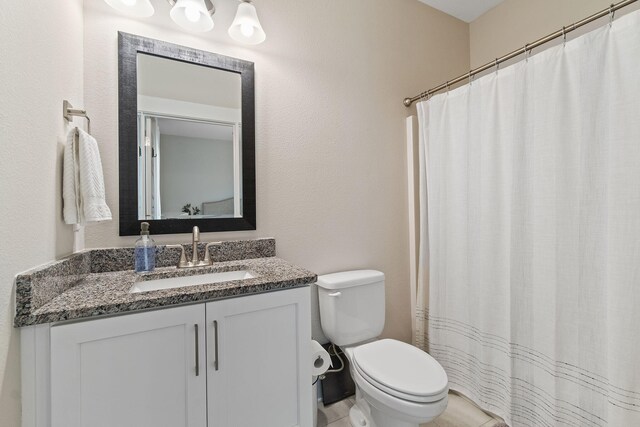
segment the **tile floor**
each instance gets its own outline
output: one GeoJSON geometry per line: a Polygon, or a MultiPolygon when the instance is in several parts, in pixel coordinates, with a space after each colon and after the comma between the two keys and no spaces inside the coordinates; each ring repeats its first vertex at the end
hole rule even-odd
{"type": "MultiPolygon", "coordinates": [[[[429,423],[421,425],[421,427],[492,427],[501,422],[500,421],[483,412],[470,401],[463,397],[450,393],[449,398],[448,406],[445,412],[440,416],[429,423]]],[[[355,396],[346,399],[324,407],[319,404],[318,413],[318,427],[351,427],[348,416],[349,410],[355,402],[355,396]]]]}

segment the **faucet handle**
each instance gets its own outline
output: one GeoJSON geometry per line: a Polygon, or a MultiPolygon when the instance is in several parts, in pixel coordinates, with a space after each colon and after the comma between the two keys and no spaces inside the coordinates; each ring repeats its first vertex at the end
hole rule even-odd
{"type": "Polygon", "coordinates": [[[171,245],[166,245],[165,248],[179,248],[181,251],[180,257],[177,266],[179,268],[188,266],[188,263],[186,257],[184,246],[179,244],[169,244],[171,245]]]}
{"type": "Polygon", "coordinates": [[[211,265],[213,263],[211,257],[210,258],[209,247],[212,246],[216,246],[221,244],[221,242],[210,242],[206,244],[205,249],[205,255],[203,261],[203,263],[207,265],[211,265]]]}

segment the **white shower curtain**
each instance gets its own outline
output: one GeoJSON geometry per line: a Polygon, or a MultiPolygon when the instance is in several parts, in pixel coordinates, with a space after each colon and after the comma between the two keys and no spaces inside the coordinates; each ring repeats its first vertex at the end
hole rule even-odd
{"type": "Polygon", "coordinates": [[[468,85],[419,103],[421,166],[421,259],[416,338],[442,365],[448,374],[450,386],[471,398],[482,407],[503,417],[512,426],[640,426],[640,12],[634,12],[586,35],[475,80],[468,85]]]}

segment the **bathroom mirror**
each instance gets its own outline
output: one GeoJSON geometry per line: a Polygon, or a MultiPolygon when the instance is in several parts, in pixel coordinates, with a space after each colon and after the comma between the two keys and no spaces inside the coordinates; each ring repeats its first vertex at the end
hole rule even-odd
{"type": "Polygon", "coordinates": [[[150,222],[152,234],[187,233],[196,225],[203,231],[255,230],[255,167],[253,63],[212,53],[119,32],[119,143],[120,181],[120,235],[134,235],[139,233],[141,221],[150,222]]]}

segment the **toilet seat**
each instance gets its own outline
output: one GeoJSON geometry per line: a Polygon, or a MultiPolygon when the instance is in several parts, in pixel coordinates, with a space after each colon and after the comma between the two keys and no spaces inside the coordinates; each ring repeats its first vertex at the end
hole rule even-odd
{"type": "Polygon", "coordinates": [[[362,379],[381,391],[397,398],[411,402],[422,403],[436,402],[446,397],[448,390],[448,379],[446,373],[439,363],[428,354],[413,346],[396,340],[388,339],[383,339],[358,346],[353,349],[353,366],[362,379]]]}

